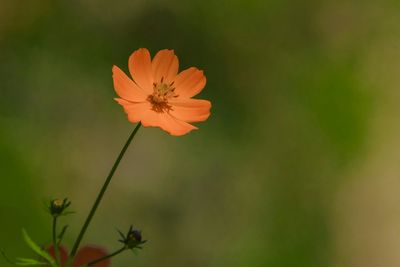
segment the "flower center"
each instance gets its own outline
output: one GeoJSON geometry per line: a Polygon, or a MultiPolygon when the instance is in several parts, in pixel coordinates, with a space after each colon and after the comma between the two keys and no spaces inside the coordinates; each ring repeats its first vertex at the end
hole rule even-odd
{"type": "Polygon", "coordinates": [[[157,112],[163,112],[171,110],[171,106],[169,105],[168,104],[168,99],[172,97],[177,97],[176,92],[175,94],[175,89],[173,86],[173,82],[169,84],[164,83],[162,78],[160,83],[153,83],[153,94],[149,95],[147,99],[152,105],[152,109],[157,112]]]}

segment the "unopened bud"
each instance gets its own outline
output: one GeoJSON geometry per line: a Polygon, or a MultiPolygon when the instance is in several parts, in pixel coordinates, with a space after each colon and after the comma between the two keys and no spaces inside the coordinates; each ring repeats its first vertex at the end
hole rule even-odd
{"type": "Polygon", "coordinates": [[[70,205],[71,203],[67,198],[63,200],[59,199],[55,199],[50,201],[49,211],[52,216],[56,217],[62,215],[66,208],[68,208],[70,205]]]}
{"type": "Polygon", "coordinates": [[[127,234],[125,235],[120,232],[119,232],[122,238],[122,239],[118,240],[122,243],[125,244],[126,247],[130,249],[137,248],[141,249],[140,245],[144,244],[147,240],[142,241],[142,235],[140,230],[133,229],[133,227],[131,226],[127,234]]]}

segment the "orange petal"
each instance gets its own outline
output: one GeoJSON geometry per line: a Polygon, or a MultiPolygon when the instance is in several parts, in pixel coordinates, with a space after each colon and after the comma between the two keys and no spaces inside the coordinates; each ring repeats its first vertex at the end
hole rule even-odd
{"type": "MultiPolygon", "coordinates": [[[[75,257],[74,261],[73,262],[72,267],[81,267],[86,266],[86,264],[94,260],[98,259],[107,255],[107,252],[103,249],[99,247],[93,246],[85,246],[80,249],[75,257]]],[[[110,264],[110,260],[108,259],[91,266],[96,267],[108,267],[110,264]]]]}
{"type": "Polygon", "coordinates": [[[194,96],[201,92],[204,87],[206,83],[206,78],[203,73],[203,71],[201,71],[194,67],[191,67],[179,73],[175,78],[174,85],[176,89],[176,91],[175,91],[179,96],[180,97],[185,98],[189,98],[194,96]]]}
{"type": "Polygon", "coordinates": [[[169,50],[165,49],[160,51],[155,55],[155,56],[152,62],[152,69],[154,80],[154,82],[161,82],[161,80],[165,81],[165,83],[171,83],[177,74],[178,73],[179,63],[177,56],[175,55],[173,50],[169,50]]]}
{"type": "Polygon", "coordinates": [[[178,120],[174,118],[170,115],[166,113],[158,113],[152,110],[145,113],[141,121],[144,127],[159,127],[170,134],[176,136],[181,136],[188,133],[193,130],[198,128],[183,121],[178,120]]]}
{"type": "Polygon", "coordinates": [[[148,95],[145,91],[137,86],[121,69],[116,66],[113,66],[112,70],[113,74],[114,88],[117,94],[122,98],[131,101],[136,102],[140,102],[145,101],[148,95]]]}
{"type": "Polygon", "coordinates": [[[153,92],[153,80],[151,63],[151,59],[149,51],[145,48],[141,48],[132,53],[132,54],[129,58],[128,64],[131,75],[137,84],[149,94],[153,92]]]}
{"type": "Polygon", "coordinates": [[[134,103],[127,101],[123,99],[116,98],[115,100],[121,105],[123,106],[125,112],[128,116],[128,120],[133,123],[139,122],[143,116],[144,113],[151,109],[151,104],[148,102],[134,103]]]}
{"type": "Polygon", "coordinates": [[[173,102],[169,102],[172,106],[172,110],[170,111],[171,115],[180,120],[187,122],[194,122],[205,121],[210,115],[211,102],[206,100],[194,99],[188,99],[180,100],[178,99],[173,102]]]}

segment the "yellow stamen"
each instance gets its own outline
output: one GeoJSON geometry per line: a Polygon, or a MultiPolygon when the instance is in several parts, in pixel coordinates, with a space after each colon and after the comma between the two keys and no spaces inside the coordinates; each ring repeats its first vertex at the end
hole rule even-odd
{"type": "Polygon", "coordinates": [[[169,105],[168,104],[168,99],[172,97],[176,97],[179,96],[175,94],[175,89],[176,88],[172,87],[174,82],[172,82],[169,84],[164,83],[162,78],[162,81],[159,83],[153,83],[153,94],[148,96],[147,100],[152,104],[152,109],[157,112],[163,112],[171,110],[171,106],[169,105]]]}

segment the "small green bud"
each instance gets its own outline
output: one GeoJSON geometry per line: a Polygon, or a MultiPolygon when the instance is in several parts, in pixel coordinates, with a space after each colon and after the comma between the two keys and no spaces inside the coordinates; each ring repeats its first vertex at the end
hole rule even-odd
{"type": "Polygon", "coordinates": [[[54,217],[58,217],[58,216],[62,215],[65,210],[65,209],[69,207],[71,203],[66,197],[64,200],[58,199],[54,199],[50,201],[49,210],[50,214],[54,217]]]}
{"type": "Polygon", "coordinates": [[[129,234],[128,238],[133,241],[136,242],[141,242],[142,240],[142,236],[140,231],[138,230],[132,230],[129,234]]]}
{"type": "Polygon", "coordinates": [[[137,248],[141,249],[143,247],[139,246],[143,244],[148,240],[142,240],[142,238],[141,231],[135,229],[131,226],[127,234],[126,235],[122,234],[119,230],[120,236],[123,238],[118,241],[122,243],[126,246],[126,248],[132,249],[137,248]]]}

